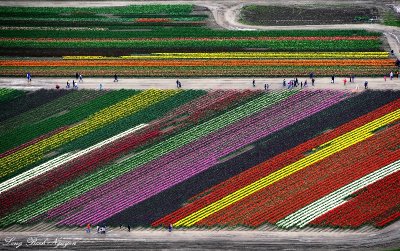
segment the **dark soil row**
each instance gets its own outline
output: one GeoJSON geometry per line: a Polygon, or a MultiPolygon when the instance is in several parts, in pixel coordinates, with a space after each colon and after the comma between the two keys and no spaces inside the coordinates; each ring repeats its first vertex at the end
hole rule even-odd
{"type": "Polygon", "coordinates": [[[60,90],[56,92],[49,90],[41,89],[41,90],[24,95],[17,98],[1,105],[0,108],[0,122],[32,109],[40,106],[46,103],[65,95],[69,93],[68,90],[60,90]]]}
{"type": "Polygon", "coordinates": [[[270,158],[276,155],[286,151],[326,131],[337,127],[369,112],[374,110],[387,103],[400,98],[400,92],[386,91],[367,91],[333,106],[280,131],[258,141],[254,143],[254,148],[223,163],[219,164],[208,170],[177,185],[137,205],[135,205],[110,218],[105,221],[108,225],[130,224],[132,226],[148,226],[156,220],[171,213],[179,208],[192,197],[270,158]]]}
{"type": "Polygon", "coordinates": [[[359,6],[350,5],[341,7],[334,6],[322,7],[314,7],[312,6],[306,7],[263,6],[257,6],[251,5],[243,8],[241,12],[241,17],[243,22],[261,25],[267,25],[271,26],[278,25],[305,25],[328,24],[364,23],[369,22],[370,18],[375,18],[379,16],[379,11],[375,8],[367,8],[359,6]]]}

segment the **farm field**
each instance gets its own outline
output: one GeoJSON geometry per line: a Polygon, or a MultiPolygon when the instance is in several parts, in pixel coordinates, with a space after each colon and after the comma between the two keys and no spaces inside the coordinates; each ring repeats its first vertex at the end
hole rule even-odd
{"type": "Polygon", "coordinates": [[[45,222],[58,227],[71,227],[104,224],[111,226],[128,225],[134,227],[163,228],[171,224],[180,229],[203,228],[247,227],[251,229],[269,225],[282,229],[311,227],[316,229],[329,228],[356,229],[364,226],[385,227],[399,219],[400,131],[400,91],[375,91],[353,92],[342,90],[285,90],[265,92],[254,90],[118,90],[114,91],[76,90],[41,90],[33,92],[0,89],[0,99],[2,110],[0,130],[2,142],[0,152],[0,225],[2,229],[18,224],[29,225],[45,222]],[[22,110],[16,104],[25,104],[22,110]]]}
{"type": "Polygon", "coordinates": [[[248,24],[275,26],[278,25],[298,25],[321,24],[336,24],[359,23],[367,23],[371,22],[370,19],[375,19],[374,22],[378,22],[377,18],[381,16],[383,5],[378,7],[370,7],[366,5],[348,4],[344,3],[335,5],[333,2],[332,5],[321,6],[317,5],[280,6],[249,5],[244,7],[241,12],[241,21],[248,24]]]}
{"type": "Polygon", "coordinates": [[[72,77],[77,71],[85,77],[103,77],[117,75],[123,77],[257,77],[308,76],[311,71],[317,76],[350,75],[375,77],[385,75],[397,70],[396,58],[391,55],[381,33],[362,30],[313,30],[267,31],[225,30],[212,27],[212,15],[206,8],[188,4],[184,5],[141,5],[118,7],[79,8],[65,7],[1,7],[0,12],[0,77],[24,77],[28,72],[34,77],[72,77]]]}
{"type": "Polygon", "coordinates": [[[400,2],[391,0],[319,0],[111,1],[0,1],[0,250],[31,249],[45,250],[61,247],[70,250],[169,250],[287,250],[396,250],[400,245],[400,92],[399,71],[400,55],[400,2]],[[106,226],[106,235],[96,230],[96,226],[106,226]]]}

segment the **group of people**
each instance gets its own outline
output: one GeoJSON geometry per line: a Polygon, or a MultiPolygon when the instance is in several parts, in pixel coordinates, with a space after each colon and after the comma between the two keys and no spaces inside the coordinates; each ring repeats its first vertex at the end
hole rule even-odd
{"type": "MultiPolygon", "coordinates": [[[[264,90],[267,90],[265,91],[269,90],[270,85],[267,83],[265,83],[264,86],[264,90]]],[[[253,87],[256,87],[256,83],[255,79],[253,79],[252,84],[253,87]]]]}
{"type": "MultiPolygon", "coordinates": [[[[72,88],[74,89],[78,89],[78,83],[76,82],[74,81],[76,80],[72,80],[72,88]]],[[[69,80],[68,80],[66,84],[66,88],[69,89],[71,88],[69,80]]]]}
{"type": "MultiPolygon", "coordinates": [[[[293,78],[295,79],[288,81],[290,82],[286,82],[286,79],[283,80],[282,84],[284,88],[292,89],[299,86],[301,87],[299,88],[308,87],[308,85],[307,78],[304,82],[304,84],[301,80],[300,83],[297,77],[293,78]]],[[[315,80],[313,77],[312,81],[312,85],[314,86],[315,80]]]]}
{"type": "MultiPolygon", "coordinates": [[[[97,225],[96,229],[97,231],[97,233],[104,234],[106,233],[106,225],[103,224],[102,226],[97,225]]],[[[90,233],[91,229],[91,224],[87,224],[86,227],[86,233],[90,233]]],[[[168,231],[171,232],[172,232],[173,226],[174,225],[170,224],[168,226],[168,231]]],[[[128,232],[130,232],[131,228],[131,227],[128,223],[127,228],[128,232]]],[[[120,229],[122,229],[122,224],[120,224],[120,229]]]]}
{"type": "MultiPolygon", "coordinates": [[[[394,74],[392,70],[389,74],[390,81],[391,80],[393,80],[394,76],[394,74]]],[[[399,71],[396,72],[397,80],[399,77],[399,71]]],[[[386,82],[387,77],[388,76],[384,75],[384,81],[386,82]]]]}
{"type": "MultiPolygon", "coordinates": [[[[104,225],[101,226],[97,225],[96,229],[97,233],[104,234],[106,233],[106,226],[104,225]]],[[[92,225],[88,224],[86,226],[86,233],[90,233],[91,231],[91,226],[92,225]]]]}

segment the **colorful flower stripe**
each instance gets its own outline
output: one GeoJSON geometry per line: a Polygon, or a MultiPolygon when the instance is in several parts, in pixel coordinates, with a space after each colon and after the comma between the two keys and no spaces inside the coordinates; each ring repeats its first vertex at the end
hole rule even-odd
{"type": "Polygon", "coordinates": [[[352,40],[358,40],[362,41],[367,40],[374,40],[379,39],[379,37],[373,36],[337,36],[333,37],[327,36],[320,37],[205,37],[201,38],[191,37],[185,37],[163,38],[122,38],[124,39],[106,38],[99,39],[93,38],[34,38],[36,39],[28,38],[0,38],[0,41],[26,41],[57,42],[75,42],[94,41],[92,42],[101,41],[243,41],[241,40],[249,41],[253,40],[262,41],[283,41],[287,40],[298,41],[329,41],[352,40]]]}
{"type": "Polygon", "coordinates": [[[230,60],[79,60],[81,61],[49,60],[0,60],[0,66],[13,66],[26,67],[31,66],[42,67],[46,66],[50,67],[83,66],[112,66],[116,67],[120,66],[124,67],[131,66],[141,66],[145,67],[154,66],[158,67],[162,66],[166,67],[187,66],[395,66],[395,60],[391,59],[350,59],[336,60],[332,59],[328,60],[286,60],[288,59],[280,60],[264,60],[260,59],[254,60],[247,59],[243,60],[238,60],[232,59],[230,60]]]}
{"type": "MultiPolygon", "coordinates": [[[[145,58],[154,59],[177,59],[181,58],[186,59],[196,59],[233,58],[301,58],[372,58],[388,58],[390,53],[384,52],[317,52],[312,53],[306,52],[294,52],[290,53],[284,52],[216,52],[214,53],[153,53],[149,55],[140,55],[122,56],[119,58],[126,59],[147,59],[145,58]]],[[[102,57],[95,56],[92,58],[89,56],[80,56],[76,57],[72,56],[66,56],[62,58],[65,59],[102,59],[102,57]]],[[[104,59],[108,59],[105,56],[104,59]]]]}
{"type": "Polygon", "coordinates": [[[384,59],[389,57],[389,52],[317,52],[312,53],[306,52],[294,52],[290,53],[284,52],[213,52],[211,53],[154,53],[142,55],[135,55],[115,57],[97,56],[63,56],[63,60],[93,60],[106,59],[110,60],[121,59],[207,59],[250,58],[256,58],[260,59],[265,58],[295,58],[299,59],[304,58],[367,58],[372,59],[379,58],[384,59]]]}
{"type": "Polygon", "coordinates": [[[171,19],[167,18],[137,18],[135,21],[139,23],[152,23],[167,22],[171,22],[171,19]]]}
{"type": "Polygon", "coordinates": [[[106,188],[100,189],[103,191],[108,191],[108,193],[102,193],[102,197],[97,199],[102,202],[100,207],[107,210],[97,212],[97,208],[91,200],[81,203],[87,205],[80,212],[63,220],[62,224],[83,224],[83,219],[89,217],[86,212],[92,212],[96,211],[94,221],[103,220],[114,214],[116,210],[120,211],[121,207],[125,207],[137,203],[142,200],[174,185],[216,164],[218,159],[233,151],[238,149],[285,126],[313,113],[317,112],[325,107],[339,101],[342,94],[338,93],[333,95],[325,92],[307,93],[303,92],[292,96],[277,105],[241,122],[219,131],[212,135],[180,149],[175,153],[180,156],[166,156],[152,163],[145,171],[143,167],[138,170],[134,176],[125,175],[119,179],[127,182],[115,181],[106,188]],[[305,106],[312,104],[316,105],[315,109],[305,110],[302,114],[297,117],[285,114],[271,118],[270,116],[293,102],[300,102],[305,106]],[[132,194],[133,190],[137,196],[130,196],[124,200],[123,194],[132,194]],[[113,195],[117,191],[123,197],[117,198],[113,195]],[[205,157],[212,162],[204,163],[204,157],[205,157]],[[143,183],[147,183],[146,190],[143,190],[143,183]],[[160,182],[165,185],[161,186],[157,186],[160,182]],[[203,152],[200,157],[197,152],[203,152]],[[290,121],[283,121],[284,118],[290,121]],[[326,102],[321,98],[326,98],[326,102]],[[103,215],[103,219],[99,218],[103,215]]]}
{"type": "MultiPolygon", "coordinates": [[[[318,76],[330,76],[339,72],[344,76],[349,76],[354,73],[357,76],[382,76],[391,71],[396,71],[395,66],[320,66],[316,68],[315,66],[266,66],[262,67],[258,66],[226,67],[208,67],[204,66],[194,67],[130,67],[116,67],[107,66],[103,67],[81,67],[80,70],[91,76],[113,76],[117,71],[120,76],[135,76],[170,77],[174,76],[179,77],[188,76],[186,77],[195,76],[201,77],[208,76],[219,76],[234,77],[247,76],[249,77],[260,76],[264,77],[269,76],[283,77],[281,76],[308,76],[310,72],[314,72],[318,76]]],[[[77,69],[73,66],[64,68],[38,67],[5,67],[1,69],[0,76],[20,76],[29,71],[36,76],[70,76],[72,68],[77,69]]]]}
{"type": "MultiPolygon", "coordinates": [[[[243,91],[245,92],[229,91],[212,91],[206,95],[183,106],[178,110],[172,111],[160,119],[150,123],[150,128],[157,128],[161,130],[168,127],[169,131],[163,131],[164,136],[172,133],[182,127],[187,123],[198,119],[212,113],[212,110],[221,110],[236,102],[240,101],[241,97],[245,99],[255,92],[243,91]],[[172,125],[176,129],[174,130],[170,129],[172,125]],[[187,116],[182,117],[183,113],[187,116]]],[[[73,208],[80,205],[83,197],[78,197],[49,212],[49,216],[53,217],[57,217],[66,212],[73,210],[73,208]]],[[[94,194],[99,191],[106,192],[102,190],[93,190],[85,194],[85,196],[95,196],[94,194]]],[[[109,188],[107,183],[107,189],[113,189],[113,187],[109,188]]],[[[124,182],[117,185],[126,184],[124,182]]]]}
{"type": "Polygon", "coordinates": [[[146,124],[142,124],[112,137],[96,144],[90,147],[80,151],[76,153],[67,153],[61,156],[55,158],[49,161],[31,169],[8,180],[4,182],[0,183],[0,194],[31,179],[43,174],[62,165],[91,152],[115,141],[130,134],[147,126],[146,124]]]}
{"type": "MultiPolygon", "coordinates": [[[[345,133],[355,129],[386,114],[394,111],[400,107],[400,100],[396,100],[378,109],[324,134],[306,142],[265,162],[247,170],[240,174],[203,192],[202,198],[199,199],[193,203],[189,204],[173,213],[162,218],[153,223],[152,226],[157,226],[161,224],[166,224],[173,223],[193,213],[210,204],[219,200],[240,188],[247,186],[256,181],[284,167],[285,166],[298,161],[303,158],[304,153],[317,149],[318,146],[339,136],[345,133]]],[[[198,195],[193,197],[198,197],[198,195]]]]}
{"type": "MultiPolygon", "coordinates": [[[[37,143],[44,139],[48,138],[69,128],[71,126],[65,126],[60,128],[59,128],[52,131],[46,134],[40,136],[34,139],[19,146],[9,150],[0,154],[0,158],[3,158],[7,156],[23,149],[27,147],[37,143]]],[[[0,189],[0,194],[1,192],[1,188],[0,189]]],[[[1,187],[1,183],[0,186],[1,187]]]]}
{"type": "Polygon", "coordinates": [[[399,143],[400,133],[400,126],[396,126],[382,133],[367,139],[344,150],[290,176],[244,199],[240,203],[236,203],[198,222],[197,225],[204,225],[208,226],[222,224],[235,225],[239,224],[244,225],[249,225],[255,227],[267,222],[275,224],[276,222],[290,214],[334,191],[362,177],[387,165],[400,158],[400,151],[393,153],[390,149],[399,143]],[[245,208],[246,214],[238,216],[236,212],[240,212],[245,208]],[[368,165],[368,163],[380,163],[373,165],[368,165]]]}
{"type": "MultiPolygon", "coordinates": [[[[329,226],[350,227],[355,228],[367,223],[373,223],[374,218],[379,216],[382,212],[386,212],[397,207],[400,203],[400,171],[398,171],[356,192],[349,196],[356,196],[343,204],[312,221],[311,224],[315,224],[329,226]]],[[[400,154],[398,154],[398,159],[400,159],[400,154]]],[[[390,221],[386,220],[388,224],[390,221]]]]}
{"type": "Polygon", "coordinates": [[[199,221],[220,210],[258,191],[263,188],[280,180],[302,169],[352,145],[362,141],[373,135],[372,132],[378,128],[386,125],[400,118],[400,109],[399,109],[363,126],[341,136],[320,146],[322,149],[306,157],[275,172],[229,195],[218,201],[213,203],[198,211],[180,220],[173,225],[178,226],[186,226],[190,227],[199,221]]]}
{"type": "Polygon", "coordinates": [[[100,111],[94,114],[86,120],[79,124],[68,129],[49,138],[43,140],[37,143],[4,158],[0,159],[0,177],[3,177],[23,167],[33,163],[41,159],[44,154],[64,144],[80,137],[101,127],[138,111],[156,102],[158,102],[171,96],[177,93],[177,91],[166,91],[148,90],[150,91],[145,91],[100,111]]]}
{"type": "Polygon", "coordinates": [[[102,164],[110,162],[114,160],[122,154],[128,151],[136,148],[146,142],[151,140],[160,135],[160,131],[151,131],[129,136],[106,147],[103,147],[83,156],[82,156],[70,163],[63,164],[58,168],[48,172],[46,175],[38,177],[25,184],[19,186],[0,195],[0,201],[4,207],[0,208],[0,215],[3,216],[8,213],[20,208],[22,206],[28,201],[36,200],[39,196],[49,192],[62,185],[81,176],[83,174],[87,174],[99,168],[102,164]]]}
{"type": "Polygon", "coordinates": [[[286,217],[282,220],[277,223],[278,226],[285,228],[290,228],[296,226],[300,228],[305,226],[315,219],[319,217],[333,209],[347,202],[345,199],[347,197],[359,190],[387,176],[400,170],[400,160],[395,162],[380,169],[353,182],[318,200],[305,207],[286,217]]]}
{"type": "MultiPolygon", "coordinates": [[[[105,183],[112,179],[116,178],[133,169],[172,151],[201,137],[209,134],[225,126],[238,121],[263,109],[267,106],[272,105],[271,101],[277,102],[282,95],[280,91],[270,95],[263,95],[244,104],[234,109],[228,111],[219,116],[192,128],[149,148],[147,148],[130,158],[118,164],[117,168],[102,169],[102,172],[96,172],[85,177],[33,203],[32,203],[21,209],[12,213],[1,219],[0,224],[2,226],[15,222],[25,222],[32,218],[37,216],[65,202],[105,183]]],[[[288,92],[284,91],[285,95],[289,95],[296,92],[288,92]]]]}

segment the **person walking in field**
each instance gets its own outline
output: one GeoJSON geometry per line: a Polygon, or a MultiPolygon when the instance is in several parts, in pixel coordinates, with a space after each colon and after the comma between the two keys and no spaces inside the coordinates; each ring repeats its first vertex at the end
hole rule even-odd
{"type": "Polygon", "coordinates": [[[70,88],[70,84],[68,79],[66,86],[67,90],[68,89],[70,88]]]}
{"type": "Polygon", "coordinates": [[[286,80],[284,78],[282,85],[283,83],[283,87],[286,87],[286,80]]]}
{"type": "Polygon", "coordinates": [[[364,84],[365,89],[368,89],[368,81],[365,81],[364,84]]]}
{"type": "Polygon", "coordinates": [[[335,77],[333,74],[331,77],[331,83],[334,83],[335,77]]]}
{"type": "Polygon", "coordinates": [[[80,79],[79,78],[79,73],[77,71],[75,75],[76,80],[80,79]]]}
{"type": "Polygon", "coordinates": [[[384,76],[384,82],[385,80],[385,83],[387,78],[385,74],[384,76]]]}
{"type": "Polygon", "coordinates": [[[116,73],[114,76],[114,82],[118,82],[118,77],[116,73]]]}
{"type": "Polygon", "coordinates": [[[90,233],[90,228],[91,228],[90,224],[87,224],[86,228],[86,232],[89,233],[90,233]]]}
{"type": "Polygon", "coordinates": [[[169,224],[168,229],[169,232],[172,232],[173,227],[172,224],[169,224]]]}
{"type": "Polygon", "coordinates": [[[399,71],[396,72],[397,79],[399,79],[399,71]]]}
{"type": "Polygon", "coordinates": [[[393,80],[393,77],[394,75],[392,70],[389,75],[390,76],[390,80],[393,80]]]}
{"type": "Polygon", "coordinates": [[[255,79],[253,79],[252,84],[253,87],[255,87],[255,79]]]}
{"type": "Polygon", "coordinates": [[[179,80],[176,80],[176,87],[179,88],[179,80]]]}
{"type": "Polygon", "coordinates": [[[304,88],[306,88],[308,86],[307,79],[304,81],[304,88]]]}
{"type": "Polygon", "coordinates": [[[31,75],[29,71],[27,74],[27,81],[30,82],[31,82],[31,75]]]}
{"type": "Polygon", "coordinates": [[[81,73],[79,76],[79,82],[83,82],[83,77],[81,73]]]}
{"type": "Polygon", "coordinates": [[[312,85],[313,87],[315,83],[315,79],[313,78],[312,78],[312,85]]]}
{"type": "Polygon", "coordinates": [[[347,81],[346,77],[345,79],[343,79],[344,86],[346,86],[347,81]]]}

